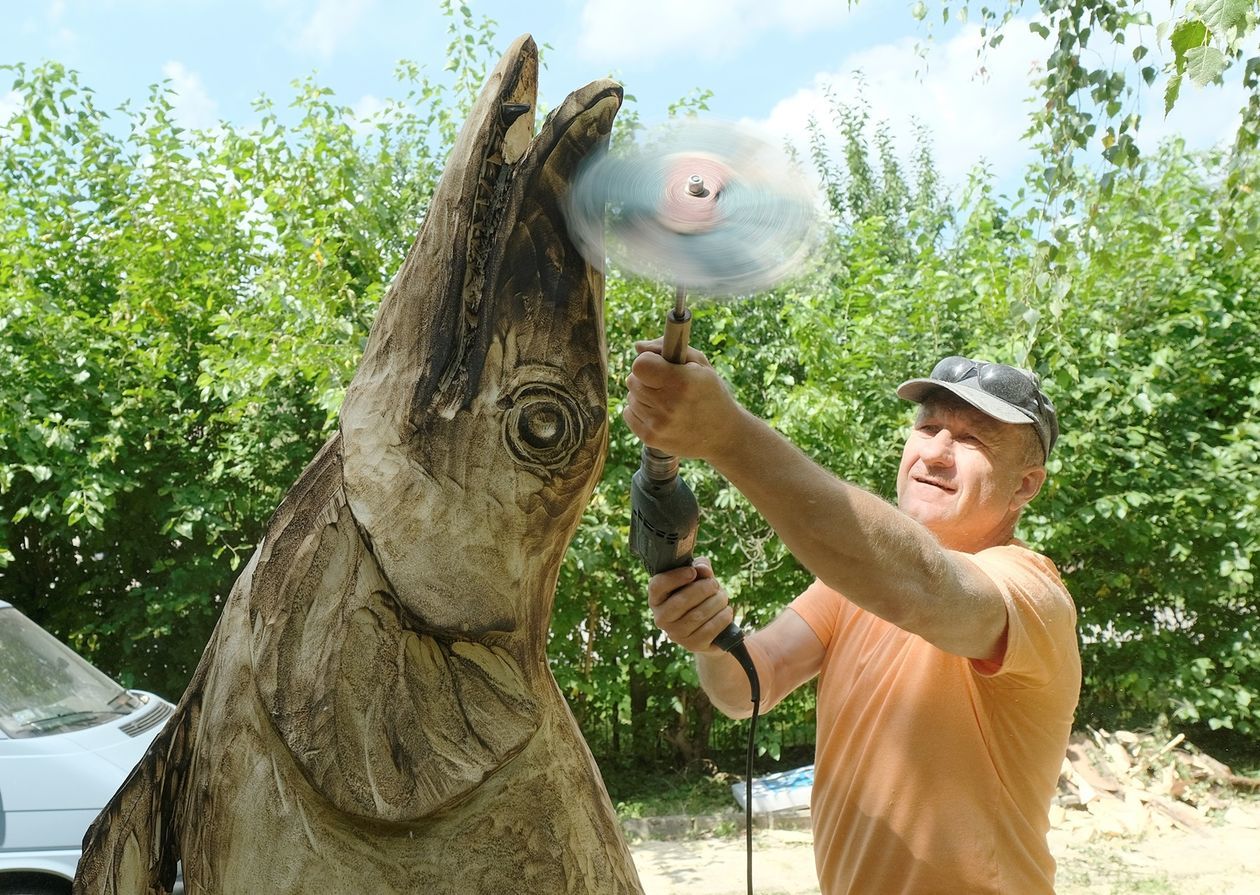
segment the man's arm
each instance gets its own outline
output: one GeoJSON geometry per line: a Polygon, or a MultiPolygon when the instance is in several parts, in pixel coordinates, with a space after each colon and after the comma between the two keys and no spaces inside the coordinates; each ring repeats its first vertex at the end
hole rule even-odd
{"type": "Polygon", "coordinates": [[[752,502],[797,559],[822,581],[855,604],[949,652],[971,658],[1000,661],[1005,651],[1006,607],[997,585],[964,554],[945,550],[928,530],[873,494],[838,479],[804,455],[784,437],[736,403],[701,353],[691,348],[687,365],[673,365],[654,353],[655,343],[642,343],[629,380],[630,400],[623,415],[633,431],[647,443],[666,451],[707,460],[752,502]]]}
{"type": "MultiPolygon", "coordinates": [[[[649,601],[656,623],[672,640],[695,654],[701,684],[715,706],[730,718],[745,718],[751,715],[750,687],[745,671],[733,657],[712,645],[712,641],[733,619],[726,593],[714,576],[707,560],[697,559],[695,565],[655,575],[649,583],[649,601]]],[[[758,671],[762,693],[761,711],[767,711],[798,686],[814,677],[820,669],[825,649],[807,622],[788,608],[765,628],[746,636],[746,642],[758,671]]]]}

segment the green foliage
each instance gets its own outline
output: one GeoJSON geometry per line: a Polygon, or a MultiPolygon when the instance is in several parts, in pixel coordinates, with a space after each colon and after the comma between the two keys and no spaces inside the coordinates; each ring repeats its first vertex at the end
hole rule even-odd
{"type": "Polygon", "coordinates": [[[6,372],[0,391],[0,593],[125,681],[177,694],[197,659],[238,566],[251,552],[267,517],[330,430],[382,290],[402,259],[440,170],[442,139],[464,117],[448,91],[404,62],[399,79],[408,92],[363,123],[310,80],[297,83],[287,125],[268,99],[257,101],[258,126],[189,132],[175,125],[168,90],[156,86],[142,109],[111,116],[98,109],[76,75],[55,64],[12,70],[20,107],[0,139],[0,357],[6,372]]]}
{"type": "MultiPolygon", "coordinates": [[[[1193,158],[1174,145],[1142,164],[1100,203],[1098,184],[1080,183],[1080,205],[1093,209],[1088,222],[1072,228],[1074,249],[1063,263],[1063,273],[1043,293],[1036,353],[1056,388],[1064,420],[1062,450],[1051,471],[1052,485],[1028,519],[1031,531],[1062,564],[1080,604],[1090,688],[1082,705],[1088,715],[1124,718],[1170,710],[1175,717],[1260,733],[1255,697],[1260,623],[1255,597],[1260,505],[1260,268],[1251,248],[1260,211],[1255,194],[1232,195],[1227,176],[1237,163],[1217,153],[1193,158]]],[[[1252,158],[1245,173],[1250,180],[1260,172],[1252,158]]]]}
{"type": "Polygon", "coordinates": [[[606,761],[603,771],[609,793],[619,818],[708,815],[730,810],[732,804],[731,785],[739,779],[731,774],[686,768],[680,774],[668,766],[625,764],[606,761]]]}
{"type": "MultiPolygon", "coordinates": [[[[182,131],[160,86],[139,110],[104,114],[75,74],[55,65],[10,69],[21,106],[0,137],[0,599],[9,599],[123,681],[178,694],[210,633],[221,600],[278,501],[329,432],[380,296],[418,227],[452,136],[491,56],[492,26],[451,5],[453,83],[436,83],[410,62],[398,66],[403,95],[364,123],[313,81],[298,82],[289,111],[259,99],[256,127],[182,131]]],[[[863,103],[832,101],[827,120],[814,122],[810,159],[826,186],[833,232],[795,283],[736,303],[698,303],[693,336],[744,403],[838,474],[889,498],[909,409],[891,396],[896,383],[955,351],[1037,367],[1059,405],[1064,432],[1045,492],[1026,515],[1023,536],[1058,561],[1080,606],[1086,675],[1081,720],[1172,717],[1248,736],[1260,732],[1260,638],[1254,580],[1260,525],[1260,308],[1258,161],[1253,154],[1189,155],[1178,144],[1095,179],[1074,168],[1037,172],[1013,203],[977,175],[956,204],[943,194],[925,135],[905,157],[863,103]],[[1051,187],[1059,219],[1044,220],[1051,187]]],[[[550,645],[554,673],[596,751],[649,759],[738,750],[746,727],[719,718],[698,687],[692,662],[651,625],[644,573],[628,551],[628,484],[640,447],[619,419],[635,339],[657,336],[673,297],[667,287],[611,273],[607,287],[612,433],[607,467],[561,572],[550,645]]],[[[683,469],[704,510],[699,542],[750,625],[764,625],[810,580],[746,500],[702,463],[683,469]]],[[[811,741],[815,696],[805,687],[759,725],[759,747],[771,759],[811,741]]],[[[710,96],[699,90],[675,104],[676,115],[702,110],[710,96]]],[[[620,115],[616,140],[636,139],[634,107],[620,115]]],[[[1195,34],[1183,33],[1187,71],[1195,34]]]]}
{"type": "MultiPolygon", "coordinates": [[[[1164,49],[1169,59],[1162,72],[1165,115],[1177,104],[1186,77],[1200,87],[1221,83],[1231,70],[1240,71],[1246,97],[1234,146],[1236,159],[1260,146],[1260,2],[1256,0],[1174,0],[1160,16],[1151,35],[1152,13],[1138,0],[1010,0],[1004,5],[981,4],[978,15],[982,52],[997,49],[1017,15],[1032,15],[1027,27],[1046,41],[1046,60],[1037,82],[1043,101],[1032,115],[1028,137],[1037,145],[1042,163],[1033,183],[1039,194],[1050,200],[1076,183],[1075,168],[1082,150],[1100,152],[1115,169],[1136,165],[1141,154],[1134,138],[1141,124],[1138,102],[1142,90],[1154,86],[1162,74],[1152,59],[1152,48],[1164,49]]],[[[973,4],[944,1],[940,4],[942,22],[967,20],[973,4]]],[[[926,6],[920,2],[911,10],[914,18],[929,21],[926,6]]]]}

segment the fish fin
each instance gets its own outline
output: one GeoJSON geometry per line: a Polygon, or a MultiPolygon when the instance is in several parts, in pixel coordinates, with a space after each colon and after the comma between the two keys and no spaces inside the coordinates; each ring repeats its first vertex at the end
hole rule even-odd
{"type": "Polygon", "coordinates": [[[86,832],[73,886],[74,895],[165,895],[174,889],[180,856],[180,826],[184,784],[193,751],[191,736],[200,714],[201,683],[215,644],[214,638],[178,708],[129,775],[86,832]]]}
{"type": "Polygon", "coordinates": [[[461,800],[526,745],[539,723],[535,701],[516,658],[505,648],[438,633],[418,632],[416,619],[405,619],[388,581],[365,542],[341,487],[340,440],[334,435],[274,516],[249,587],[253,674],[263,708],[309,782],[343,812],[368,818],[401,821],[427,817],[461,800]]]}

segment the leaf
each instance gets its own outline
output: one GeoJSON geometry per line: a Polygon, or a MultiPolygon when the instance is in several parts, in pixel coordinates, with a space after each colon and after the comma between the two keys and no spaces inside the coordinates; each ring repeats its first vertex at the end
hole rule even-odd
{"type": "Polygon", "coordinates": [[[1178,97],[1182,80],[1182,74],[1178,73],[1171,76],[1165,90],[1165,113],[1166,117],[1170,113],[1176,102],[1178,97]]]}
{"type": "Polygon", "coordinates": [[[1203,0],[1194,4],[1193,9],[1200,14],[1203,22],[1210,31],[1222,34],[1231,28],[1241,31],[1246,27],[1248,10],[1252,5],[1251,0],[1203,0]]]}
{"type": "Polygon", "coordinates": [[[1213,81],[1224,71],[1228,64],[1228,60],[1222,51],[1212,46],[1203,46],[1188,50],[1186,54],[1187,72],[1197,86],[1205,86],[1213,81]]]}
{"type": "Polygon", "coordinates": [[[1190,49],[1201,47],[1205,44],[1208,38],[1208,32],[1206,27],[1201,21],[1193,20],[1181,21],[1173,31],[1170,39],[1170,43],[1175,55],[1174,64],[1177,74],[1184,72],[1186,65],[1186,55],[1190,49]]]}

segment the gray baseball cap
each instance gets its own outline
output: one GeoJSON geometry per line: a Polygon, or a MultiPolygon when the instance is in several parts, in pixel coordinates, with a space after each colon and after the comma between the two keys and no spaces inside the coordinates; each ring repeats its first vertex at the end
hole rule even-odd
{"type": "Polygon", "coordinates": [[[935,390],[945,389],[994,419],[1008,423],[1033,425],[1047,460],[1059,434],[1057,414],[1052,403],[1040,388],[1040,380],[1036,373],[1004,364],[979,361],[956,355],[946,357],[935,366],[927,378],[912,379],[900,384],[896,393],[901,398],[921,404],[935,390]]]}

